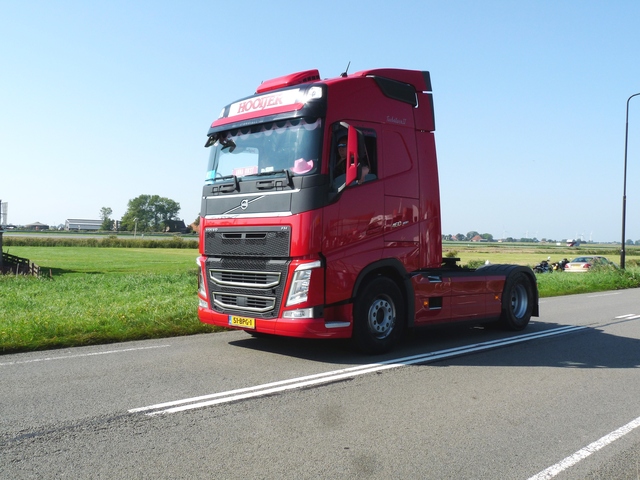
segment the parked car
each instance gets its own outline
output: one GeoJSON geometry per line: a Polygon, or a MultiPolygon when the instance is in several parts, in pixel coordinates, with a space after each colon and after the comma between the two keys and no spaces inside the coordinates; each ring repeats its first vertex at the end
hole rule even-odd
{"type": "Polygon", "coordinates": [[[597,266],[616,266],[613,262],[609,261],[606,257],[600,256],[581,256],[575,258],[565,265],[564,272],[585,272],[589,271],[592,267],[597,266]]]}

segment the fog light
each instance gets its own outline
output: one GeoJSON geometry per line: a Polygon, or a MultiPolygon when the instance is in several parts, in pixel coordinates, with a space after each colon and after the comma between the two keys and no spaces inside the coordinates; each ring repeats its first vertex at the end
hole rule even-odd
{"type": "Polygon", "coordinates": [[[307,309],[302,309],[286,311],[283,314],[283,318],[299,319],[308,318],[314,318],[313,308],[305,308],[307,309]]]}

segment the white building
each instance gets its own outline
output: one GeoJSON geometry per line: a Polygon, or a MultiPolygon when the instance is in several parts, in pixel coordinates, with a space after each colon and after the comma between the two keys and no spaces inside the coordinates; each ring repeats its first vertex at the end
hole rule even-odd
{"type": "Polygon", "coordinates": [[[100,229],[102,224],[101,220],[75,219],[67,219],[65,222],[65,230],[88,231],[96,231],[100,229]]]}

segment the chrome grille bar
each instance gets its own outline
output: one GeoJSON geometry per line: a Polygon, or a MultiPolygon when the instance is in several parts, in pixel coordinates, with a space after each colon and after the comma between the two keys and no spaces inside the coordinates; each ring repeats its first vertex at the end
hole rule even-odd
{"type": "Polygon", "coordinates": [[[230,270],[210,269],[209,274],[212,281],[219,285],[248,288],[271,288],[275,287],[279,284],[281,276],[280,272],[267,272],[230,270]]]}
{"type": "Polygon", "coordinates": [[[272,297],[252,296],[227,293],[221,293],[213,292],[213,303],[219,307],[224,309],[239,310],[258,313],[263,313],[274,309],[276,301],[276,299],[272,297]]]}

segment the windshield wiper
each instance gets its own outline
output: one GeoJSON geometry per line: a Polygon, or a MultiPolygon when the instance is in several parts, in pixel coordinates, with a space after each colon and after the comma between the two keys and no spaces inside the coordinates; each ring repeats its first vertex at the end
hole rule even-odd
{"type": "Polygon", "coordinates": [[[220,181],[228,180],[229,179],[233,179],[237,181],[237,180],[236,176],[232,174],[233,175],[222,176],[216,177],[214,180],[215,182],[220,181]]]}
{"type": "MultiPolygon", "coordinates": [[[[267,172],[260,172],[251,176],[269,176],[277,174],[282,174],[283,172],[286,176],[287,182],[286,180],[286,185],[289,186],[292,184],[292,175],[289,169],[284,169],[280,170],[276,170],[267,172]]],[[[258,188],[274,188],[274,181],[257,181],[256,184],[258,188]]]]}
{"type": "Polygon", "coordinates": [[[217,177],[214,181],[214,185],[218,186],[218,191],[221,193],[227,193],[238,189],[238,178],[234,175],[228,175],[226,176],[217,177]],[[225,182],[225,180],[233,180],[230,182],[225,182]]]}

